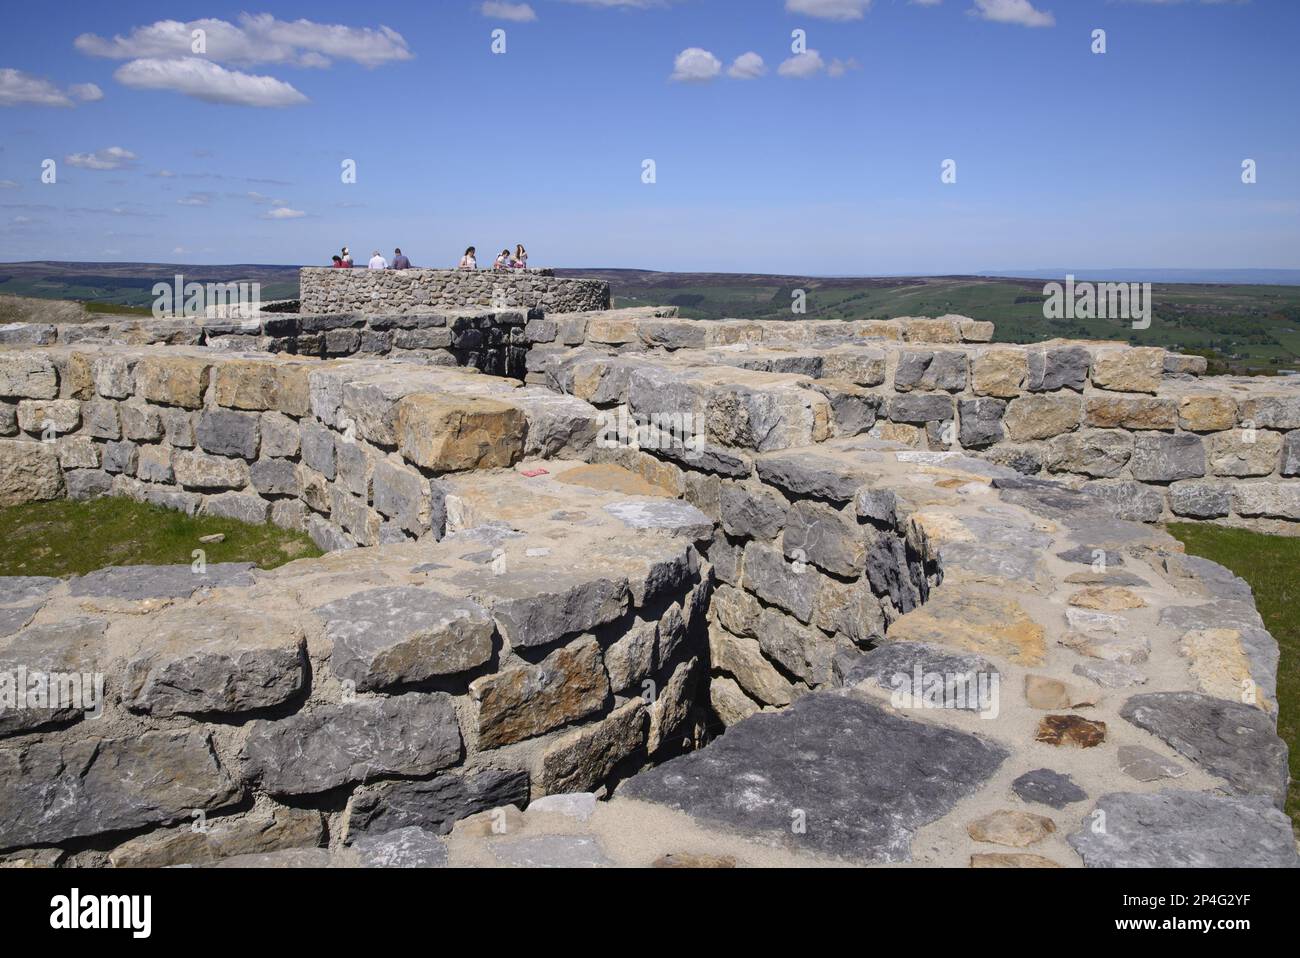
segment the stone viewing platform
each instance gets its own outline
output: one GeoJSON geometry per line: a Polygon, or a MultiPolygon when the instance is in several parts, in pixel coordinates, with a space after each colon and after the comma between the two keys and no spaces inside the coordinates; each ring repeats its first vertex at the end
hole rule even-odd
{"type": "Polygon", "coordinates": [[[551,270],[451,270],[425,269],[391,270],[304,268],[300,272],[300,300],[303,313],[367,312],[405,314],[441,309],[490,308],[495,309],[540,308],[552,314],[607,309],[611,306],[609,284],[593,280],[557,278],[551,270]]]}
{"type": "Polygon", "coordinates": [[[439,308],[340,304],[239,320],[131,320],[92,326],[33,324],[0,328],[0,503],[109,495],[306,531],[328,554],[267,572],[244,566],[116,568],[69,579],[0,578],[0,676],[20,670],[103,675],[107,702],[100,718],[66,707],[0,708],[0,860],[41,865],[588,865],[1297,866],[1296,842],[1286,814],[1287,744],[1277,735],[1277,651],[1246,584],[1216,564],[1189,557],[1156,523],[1177,518],[1300,531],[1300,382],[1206,377],[1203,360],[1114,343],[993,344],[993,325],[958,316],[853,322],[693,322],[664,309],[439,308]]]}

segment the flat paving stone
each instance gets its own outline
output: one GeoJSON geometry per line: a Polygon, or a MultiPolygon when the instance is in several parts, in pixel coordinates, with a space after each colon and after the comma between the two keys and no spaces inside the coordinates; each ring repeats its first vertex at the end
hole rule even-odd
{"type": "Polygon", "coordinates": [[[502,864],[514,867],[539,868],[598,868],[615,866],[595,839],[590,837],[561,835],[544,835],[538,836],[492,840],[489,846],[495,856],[502,864]]]}
{"type": "Polygon", "coordinates": [[[254,563],[226,563],[208,565],[203,573],[195,573],[189,565],[111,567],[69,580],[69,591],[72,596],[87,596],[113,598],[129,601],[168,598],[188,598],[201,588],[246,587],[253,585],[251,570],[255,568],[254,563]]]}
{"type": "Polygon", "coordinates": [[[1088,799],[1087,793],[1075,783],[1069,775],[1046,769],[1037,769],[1026,773],[1013,781],[1011,787],[1013,792],[1024,801],[1044,804],[1056,809],[1065,809],[1068,805],[1088,799]]]}
{"type": "Polygon", "coordinates": [[[781,713],[756,715],[739,723],[704,750],[677,758],[625,782],[618,795],[670,806],[704,822],[764,841],[865,863],[910,861],[914,830],[947,814],[959,800],[980,788],[1009,755],[1006,749],[978,736],[902,717],[848,694],[811,693],[781,713]],[[802,820],[806,827],[802,832],[791,827],[802,820]]]}
{"type": "Polygon", "coordinates": [[[1083,827],[1067,838],[1088,867],[1145,868],[1209,868],[1300,867],[1291,821],[1286,815],[1259,798],[1238,798],[1202,792],[1167,790],[1148,794],[1114,793],[1099,799],[1095,811],[1085,816],[1083,827]],[[1103,827],[1094,827],[1095,822],[1105,822],[1103,827]]]}
{"type": "Polygon", "coordinates": [[[1160,692],[1132,696],[1121,709],[1121,716],[1133,724],[1152,733],[1205,770],[1226,780],[1236,794],[1263,796],[1280,809],[1284,804],[1289,778],[1287,745],[1277,734],[1271,718],[1258,708],[1194,692],[1160,692]]]}

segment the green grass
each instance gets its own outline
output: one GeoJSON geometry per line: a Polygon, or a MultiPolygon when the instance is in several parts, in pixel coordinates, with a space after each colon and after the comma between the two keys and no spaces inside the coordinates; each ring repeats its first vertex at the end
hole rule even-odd
{"type": "Polygon", "coordinates": [[[148,317],[152,317],[152,311],[151,307],[134,306],[112,303],[89,301],[83,304],[88,311],[92,313],[148,317]]]}
{"type": "Polygon", "coordinates": [[[1288,796],[1287,812],[1300,827],[1300,658],[1300,538],[1269,536],[1248,531],[1204,524],[1177,523],[1169,525],[1169,532],[1185,544],[1188,553],[1218,562],[1248,582],[1254,591],[1257,605],[1266,626],[1279,644],[1281,655],[1278,672],[1279,733],[1289,746],[1292,782],[1288,796]]]}
{"type": "Polygon", "coordinates": [[[322,555],[308,537],[269,525],[255,526],[216,517],[189,517],[184,514],[120,498],[103,498],[86,502],[59,501],[34,503],[0,509],[0,576],[33,575],[58,577],[83,574],[112,565],[191,564],[193,550],[203,548],[208,563],[251,562],[267,570],[297,559],[322,555]],[[199,538],[224,532],[224,542],[201,544],[199,538]]]}

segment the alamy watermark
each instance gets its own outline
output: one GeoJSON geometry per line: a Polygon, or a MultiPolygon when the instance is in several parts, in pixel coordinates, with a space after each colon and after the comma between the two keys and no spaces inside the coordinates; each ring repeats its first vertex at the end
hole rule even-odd
{"type": "Polygon", "coordinates": [[[621,406],[615,411],[602,411],[596,441],[598,448],[632,448],[644,450],[681,450],[684,458],[693,460],[701,455],[705,440],[703,418],[693,413],[659,412],[647,414],[631,413],[626,406],[621,406]]]}
{"type": "Polygon", "coordinates": [[[177,274],[171,284],[160,282],[154,285],[151,292],[155,298],[151,309],[154,319],[163,319],[181,316],[192,318],[197,317],[222,318],[255,316],[261,309],[261,286],[259,282],[202,283],[185,281],[183,275],[177,274]]]}
{"type": "Polygon", "coordinates": [[[0,713],[15,711],[83,711],[90,719],[96,719],[103,715],[104,693],[104,674],[91,673],[30,670],[24,665],[15,669],[0,671],[0,713]]]}
{"type": "Polygon", "coordinates": [[[898,672],[891,676],[891,704],[898,709],[951,709],[977,712],[984,720],[996,719],[1000,711],[1000,674],[996,672],[977,672],[955,673],[925,672],[918,663],[912,673],[898,672]]]}
{"type": "Polygon", "coordinates": [[[1132,322],[1132,329],[1143,330],[1150,328],[1152,316],[1152,283],[1108,283],[1078,282],[1073,275],[1067,275],[1064,283],[1050,282],[1044,286],[1044,316],[1048,319],[1094,319],[1132,322]]]}

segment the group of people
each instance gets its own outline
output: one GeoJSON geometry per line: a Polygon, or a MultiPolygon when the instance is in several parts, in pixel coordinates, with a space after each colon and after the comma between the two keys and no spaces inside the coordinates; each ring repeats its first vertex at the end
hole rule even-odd
{"type": "MultiPolygon", "coordinates": [[[[374,250],[367,268],[376,270],[389,269],[404,270],[412,268],[409,258],[405,256],[400,248],[396,248],[391,264],[384,258],[378,250],[374,250]]],[[[342,248],[341,255],[333,255],[332,260],[332,268],[353,268],[354,264],[349,248],[345,246],[342,248]]]]}
{"type": "MultiPolygon", "coordinates": [[[[493,270],[527,270],[528,254],[523,244],[518,244],[513,254],[506,247],[496,259],[493,270]]],[[[396,248],[391,263],[384,258],[378,250],[374,251],[368,265],[369,269],[380,270],[387,269],[404,270],[412,268],[409,258],[404,255],[401,249],[396,248]]],[[[332,267],[350,269],[355,266],[349,248],[344,246],[339,254],[332,256],[332,267]]],[[[466,251],[459,264],[460,270],[478,270],[476,248],[471,246],[466,251]]]]}
{"type": "MultiPolygon", "coordinates": [[[[494,270],[527,269],[528,255],[526,249],[522,244],[518,244],[513,255],[508,248],[503,249],[496,259],[493,268],[494,270]]],[[[474,270],[478,268],[477,261],[476,248],[471,246],[466,251],[461,260],[458,268],[462,270],[474,270]]]]}

